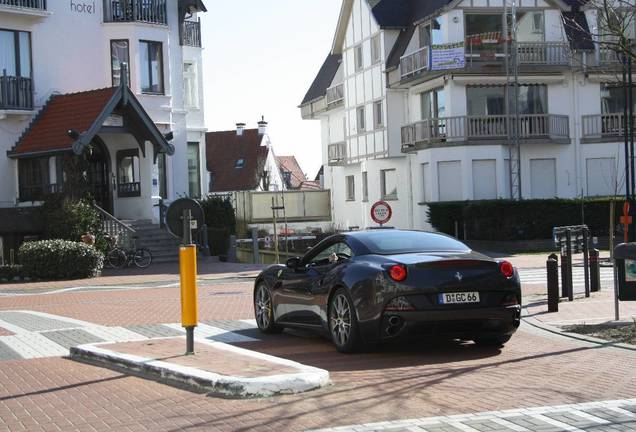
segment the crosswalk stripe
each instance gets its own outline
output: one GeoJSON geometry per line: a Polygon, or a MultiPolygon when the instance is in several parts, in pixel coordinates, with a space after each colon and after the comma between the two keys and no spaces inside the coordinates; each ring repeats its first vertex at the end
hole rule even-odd
{"type": "Polygon", "coordinates": [[[0,337],[0,341],[4,343],[10,348],[26,359],[48,357],[55,357],[67,355],[69,354],[69,350],[54,342],[42,335],[37,333],[23,333],[19,335],[7,336],[0,337]]]}
{"type": "Polygon", "coordinates": [[[92,325],[87,327],[82,327],[82,330],[107,341],[117,342],[149,339],[145,336],[122,327],[109,327],[92,325]]]}
{"type": "Polygon", "coordinates": [[[538,420],[540,420],[553,426],[561,428],[565,431],[574,432],[584,432],[584,431],[576,427],[553,419],[542,414],[535,413],[537,414],[531,414],[530,416],[538,420]]]}

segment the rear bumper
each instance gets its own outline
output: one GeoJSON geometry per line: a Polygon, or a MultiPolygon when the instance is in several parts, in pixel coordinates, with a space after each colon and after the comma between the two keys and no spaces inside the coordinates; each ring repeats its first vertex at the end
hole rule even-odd
{"type": "Polygon", "coordinates": [[[383,314],[379,331],[379,339],[392,339],[404,336],[428,336],[450,338],[462,338],[471,339],[477,337],[512,335],[520,325],[521,307],[516,306],[454,310],[439,310],[404,312],[387,312],[383,314]]]}

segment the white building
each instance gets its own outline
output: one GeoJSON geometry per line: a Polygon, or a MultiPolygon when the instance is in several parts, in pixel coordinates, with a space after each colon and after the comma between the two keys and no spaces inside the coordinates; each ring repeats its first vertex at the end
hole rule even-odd
{"type": "Polygon", "coordinates": [[[506,30],[504,0],[344,0],[331,51],[300,107],[304,118],[321,120],[325,187],[332,191],[334,221],[340,229],[372,226],[369,207],[380,198],[393,206],[392,226],[427,230],[427,202],[492,199],[512,197],[541,198],[607,195],[622,191],[622,140],[621,136],[622,106],[621,89],[617,88],[614,58],[593,42],[589,30],[596,27],[595,11],[580,7],[578,0],[517,0],[518,113],[520,150],[517,154],[510,138],[516,119],[514,106],[505,109],[505,87],[512,70],[505,39],[506,30]]]}
{"type": "MultiPolygon", "coordinates": [[[[183,195],[198,196],[207,193],[207,178],[204,166],[205,154],[200,23],[196,14],[206,10],[201,0],[110,0],[106,1],[62,0],[1,0],[0,5],[0,172],[0,211],[9,216],[19,207],[37,206],[47,193],[67,187],[71,179],[79,175],[87,180],[88,187],[98,204],[117,218],[130,220],[151,219],[157,222],[157,208],[153,207],[160,198],[170,200],[183,195]],[[74,172],[74,155],[86,160],[79,172],[74,172]]],[[[12,243],[20,242],[17,232],[5,229],[0,216],[0,237],[12,243]]]]}

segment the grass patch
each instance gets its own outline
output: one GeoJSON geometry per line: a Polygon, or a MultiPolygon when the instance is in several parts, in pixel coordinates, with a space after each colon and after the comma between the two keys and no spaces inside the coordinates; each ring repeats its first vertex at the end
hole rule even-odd
{"type": "Polygon", "coordinates": [[[591,336],[597,338],[614,342],[631,344],[636,345],[636,318],[632,324],[606,324],[588,325],[584,324],[578,325],[564,326],[563,330],[574,333],[591,336]]]}

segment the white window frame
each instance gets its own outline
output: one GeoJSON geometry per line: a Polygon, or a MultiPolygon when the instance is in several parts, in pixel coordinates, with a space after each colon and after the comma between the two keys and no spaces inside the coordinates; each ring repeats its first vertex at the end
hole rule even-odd
{"type": "Polygon", "coordinates": [[[346,197],[346,201],[355,201],[355,177],[354,175],[350,175],[345,177],[346,197]]]}
{"type": "Polygon", "coordinates": [[[380,34],[377,34],[371,38],[371,58],[372,64],[375,64],[381,61],[381,43],[380,34]]]}
{"type": "Polygon", "coordinates": [[[382,100],[374,102],[373,106],[374,118],[374,129],[379,129],[383,127],[384,127],[383,106],[383,101],[382,100]]]}
{"type": "Polygon", "coordinates": [[[398,185],[399,183],[397,177],[397,170],[394,168],[390,169],[385,169],[380,171],[381,195],[383,200],[398,200],[398,185]],[[386,183],[386,172],[393,172],[395,175],[395,194],[387,194],[386,183]]]}
{"type": "Polygon", "coordinates": [[[366,111],[364,106],[361,106],[356,108],[356,123],[357,131],[358,133],[365,132],[366,130],[366,111]]]}
{"type": "Polygon", "coordinates": [[[360,71],[364,69],[364,63],[363,46],[364,45],[360,44],[354,47],[354,64],[355,70],[356,72],[360,71]]]}
{"type": "Polygon", "coordinates": [[[186,109],[198,109],[199,105],[197,73],[197,63],[193,61],[183,61],[183,74],[184,96],[184,105],[186,109]],[[191,65],[191,72],[186,72],[186,65],[191,65]],[[188,82],[192,83],[191,84],[191,89],[188,88],[188,82]]]}

